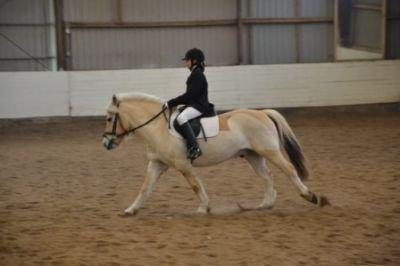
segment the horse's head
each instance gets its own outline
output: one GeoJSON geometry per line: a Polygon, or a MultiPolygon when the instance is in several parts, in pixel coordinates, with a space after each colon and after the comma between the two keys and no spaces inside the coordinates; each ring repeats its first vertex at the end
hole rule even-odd
{"type": "Polygon", "coordinates": [[[123,138],[126,136],[132,135],[135,131],[140,129],[157,119],[159,116],[164,115],[165,119],[168,120],[165,113],[167,108],[163,106],[163,102],[160,98],[142,93],[127,93],[123,94],[114,95],[111,103],[107,109],[106,126],[103,136],[103,146],[109,150],[116,148],[121,143],[123,138]],[[149,117],[147,121],[140,123],[133,118],[133,115],[142,119],[149,117]],[[121,114],[121,100],[124,104],[124,112],[121,114]],[[151,115],[159,110],[159,112],[151,117],[151,115]]]}
{"type": "Polygon", "coordinates": [[[127,131],[123,128],[119,112],[119,101],[115,95],[114,95],[111,103],[107,109],[105,133],[103,135],[103,145],[106,149],[110,150],[116,148],[121,142],[126,132],[127,131]]]}

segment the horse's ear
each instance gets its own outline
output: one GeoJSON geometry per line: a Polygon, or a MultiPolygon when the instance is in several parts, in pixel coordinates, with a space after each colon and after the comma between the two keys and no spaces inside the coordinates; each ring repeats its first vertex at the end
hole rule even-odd
{"type": "Polygon", "coordinates": [[[113,104],[116,106],[118,106],[118,100],[115,94],[114,94],[112,98],[113,104]]]}

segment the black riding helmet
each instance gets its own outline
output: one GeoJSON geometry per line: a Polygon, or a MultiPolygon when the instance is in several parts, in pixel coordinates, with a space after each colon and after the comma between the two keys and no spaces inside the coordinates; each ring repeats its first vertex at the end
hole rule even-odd
{"type": "Polygon", "coordinates": [[[187,51],[184,58],[181,59],[184,60],[197,60],[197,64],[198,62],[199,64],[204,62],[205,58],[204,54],[200,49],[196,48],[192,48],[187,51]]]}

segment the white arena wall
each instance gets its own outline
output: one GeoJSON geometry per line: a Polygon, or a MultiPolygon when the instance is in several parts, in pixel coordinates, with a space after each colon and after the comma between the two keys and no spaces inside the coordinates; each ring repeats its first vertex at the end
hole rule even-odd
{"type": "MultiPolygon", "coordinates": [[[[306,64],[253,65],[217,67],[208,67],[206,73],[209,84],[210,100],[216,104],[218,110],[227,110],[237,108],[263,108],[325,106],[379,103],[400,102],[400,60],[306,64]]],[[[186,76],[190,73],[183,68],[170,68],[168,69],[153,69],[98,71],[44,72],[0,72],[0,118],[22,118],[60,116],[91,116],[104,115],[107,104],[110,102],[112,94],[119,92],[143,92],[156,95],[167,100],[184,92],[186,76]]]]}

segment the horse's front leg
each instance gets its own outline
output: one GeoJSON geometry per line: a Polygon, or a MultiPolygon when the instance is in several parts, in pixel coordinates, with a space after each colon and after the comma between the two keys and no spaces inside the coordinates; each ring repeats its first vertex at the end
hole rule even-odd
{"type": "Polygon", "coordinates": [[[197,212],[202,213],[208,213],[210,212],[209,199],[201,180],[195,175],[193,170],[191,169],[193,168],[189,168],[181,171],[189,183],[191,187],[201,201],[200,205],[197,210],[197,212]]]}
{"type": "Polygon", "coordinates": [[[164,173],[168,168],[168,166],[161,162],[157,160],[151,160],[148,165],[146,176],[143,184],[138,195],[133,203],[124,211],[126,215],[135,215],[144,202],[150,195],[155,185],[162,173],[164,173]]]}

